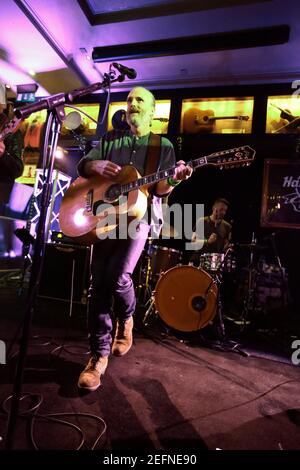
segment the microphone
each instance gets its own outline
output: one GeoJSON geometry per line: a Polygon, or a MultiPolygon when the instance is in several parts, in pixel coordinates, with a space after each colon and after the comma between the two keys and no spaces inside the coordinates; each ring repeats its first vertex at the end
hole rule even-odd
{"type": "Polygon", "coordinates": [[[127,76],[128,79],[135,79],[137,75],[137,74],[134,68],[129,68],[121,64],[115,62],[111,65],[116,69],[122,74],[126,76],[127,76]]]}

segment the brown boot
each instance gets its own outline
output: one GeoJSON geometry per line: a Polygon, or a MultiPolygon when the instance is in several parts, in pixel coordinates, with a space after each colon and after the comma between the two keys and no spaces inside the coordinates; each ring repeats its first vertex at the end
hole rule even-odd
{"type": "Polygon", "coordinates": [[[133,324],[133,318],[131,317],[125,321],[117,320],[116,335],[115,333],[114,341],[112,347],[112,353],[116,356],[122,356],[126,354],[132,346],[133,338],[132,334],[133,324]]]}
{"type": "Polygon", "coordinates": [[[87,365],[80,375],[78,382],[78,387],[90,391],[95,391],[101,384],[100,376],[104,374],[108,364],[108,357],[100,357],[93,355],[90,359],[87,365]]]}

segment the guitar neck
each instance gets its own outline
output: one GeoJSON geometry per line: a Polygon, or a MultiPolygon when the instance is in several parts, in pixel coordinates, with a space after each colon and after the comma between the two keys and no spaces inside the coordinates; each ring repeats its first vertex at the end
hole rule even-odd
{"type": "Polygon", "coordinates": [[[234,115],[236,116],[214,116],[208,117],[208,119],[209,121],[222,120],[232,119],[237,120],[245,120],[245,121],[249,119],[249,116],[238,116],[234,115]]]}
{"type": "MultiPolygon", "coordinates": [[[[121,186],[121,193],[126,193],[132,190],[137,189],[143,186],[161,181],[173,176],[175,172],[176,167],[173,167],[166,170],[162,170],[157,172],[138,179],[132,182],[122,185],[121,186]]],[[[191,161],[187,163],[191,167],[196,168],[209,164],[206,157],[201,157],[201,158],[191,161]]]]}
{"type": "Polygon", "coordinates": [[[132,182],[123,185],[122,184],[120,189],[122,193],[126,193],[132,190],[137,189],[141,187],[149,184],[156,183],[174,175],[175,169],[177,167],[174,167],[166,170],[157,171],[159,172],[155,173],[154,173],[138,179],[132,182]]]}
{"type": "MultiPolygon", "coordinates": [[[[220,168],[236,166],[243,164],[249,165],[254,158],[255,152],[250,146],[244,146],[213,153],[185,163],[194,169],[211,164],[220,168]]],[[[168,169],[159,171],[120,186],[120,193],[124,194],[143,186],[155,183],[173,176],[175,172],[176,166],[168,169]]]]}

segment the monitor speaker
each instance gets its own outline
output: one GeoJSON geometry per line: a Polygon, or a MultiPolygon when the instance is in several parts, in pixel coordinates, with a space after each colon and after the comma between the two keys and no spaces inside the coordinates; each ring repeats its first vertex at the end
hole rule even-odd
{"type": "Polygon", "coordinates": [[[87,296],[89,284],[90,272],[90,247],[64,244],[47,243],[46,246],[43,266],[39,289],[39,296],[51,298],[60,300],[85,304],[87,301],[87,296]]]}

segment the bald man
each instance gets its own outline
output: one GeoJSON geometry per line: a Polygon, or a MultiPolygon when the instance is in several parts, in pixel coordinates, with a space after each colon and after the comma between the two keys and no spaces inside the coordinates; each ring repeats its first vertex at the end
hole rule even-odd
{"type": "MultiPolygon", "coordinates": [[[[88,312],[88,325],[91,356],[86,367],[79,377],[78,387],[90,391],[96,390],[101,385],[101,377],[105,372],[108,362],[108,358],[111,352],[116,356],[123,356],[128,352],[132,345],[133,316],[136,305],[135,293],[132,278],[132,274],[143,250],[151,226],[160,230],[163,217],[161,206],[161,198],[169,194],[179,182],[191,177],[192,169],[182,161],[176,162],[173,145],[167,138],[159,137],[159,156],[156,171],[176,167],[173,176],[158,182],[151,187],[149,199],[153,207],[150,219],[148,212],[137,225],[134,238],[128,234],[126,239],[113,238],[107,238],[94,245],[92,263],[92,277],[90,289],[88,312]],[[113,326],[111,314],[113,310],[116,321],[116,332],[113,339],[111,335],[113,326]]],[[[148,90],[142,87],[135,87],[128,93],[126,119],[129,126],[129,130],[119,131],[115,130],[106,134],[89,154],[79,162],[78,171],[81,176],[88,178],[96,174],[109,179],[118,174],[124,165],[133,165],[143,177],[147,168],[148,148],[153,145],[150,131],[155,109],[155,99],[153,94],[148,90]]]]}

